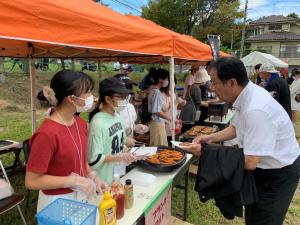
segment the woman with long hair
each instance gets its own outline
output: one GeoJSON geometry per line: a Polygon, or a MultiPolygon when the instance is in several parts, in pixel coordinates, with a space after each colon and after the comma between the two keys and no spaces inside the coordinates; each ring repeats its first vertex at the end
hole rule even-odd
{"type": "MultiPolygon", "coordinates": [[[[162,93],[162,97],[163,101],[162,111],[168,114],[170,118],[172,117],[171,106],[170,84],[170,80],[169,83],[167,87],[163,87],[160,89],[162,93]]],[[[176,91],[175,93],[175,104],[174,108],[176,113],[176,117],[178,116],[179,118],[179,115],[177,115],[178,111],[178,106],[183,107],[186,103],[186,101],[177,95],[176,91]]],[[[167,137],[168,142],[168,146],[172,147],[171,143],[172,139],[172,132],[171,123],[170,123],[167,121],[165,121],[165,126],[167,137]]],[[[174,77],[174,82],[176,87],[177,82],[176,77],[174,77]]]]}
{"type": "Polygon", "coordinates": [[[153,83],[149,89],[148,100],[148,110],[151,114],[151,120],[149,124],[150,134],[150,146],[159,146],[161,145],[168,146],[167,137],[165,126],[165,121],[171,123],[171,117],[165,112],[163,112],[163,99],[162,94],[160,90],[163,87],[167,87],[169,84],[169,71],[162,69],[158,69],[153,77],[153,83]]]}

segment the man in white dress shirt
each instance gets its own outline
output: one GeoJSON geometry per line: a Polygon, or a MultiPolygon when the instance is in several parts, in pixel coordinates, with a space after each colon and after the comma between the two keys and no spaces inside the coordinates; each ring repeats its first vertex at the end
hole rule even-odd
{"type": "Polygon", "coordinates": [[[259,202],[245,207],[245,219],[247,225],[282,225],[288,208],[298,184],[300,175],[300,169],[299,146],[296,139],[292,123],[287,113],[280,105],[267,91],[248,80],[246,70],[242,62],[238,59],[231,57],[226,57],[218,60],[210,66],[209,71],[211,78],[213,88],[220,99],[227,102],[233,103],[235,114],[234,119],[229,127],[221,131],[211,135],[207,135],[196,138],[193,145],[185,148],[196,155],[201,155],[201,147],[200,143],[208,143],[219,142],[232,139],[236,137],[238,141],[239,147],[243,149],[245,157],[245,170],[253,170],[259,198],[259,202]]]}

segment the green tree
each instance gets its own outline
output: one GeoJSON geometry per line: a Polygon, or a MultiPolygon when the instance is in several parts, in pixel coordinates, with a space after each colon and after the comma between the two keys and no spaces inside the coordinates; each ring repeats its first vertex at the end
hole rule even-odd
{"type": "Polygon", "coordinates": [[[299,14],[297,14],[293,12],[293,13],[288,14],[287,16],[290,17],[297,19],[299,22],[300,20],[300,19],[298,15],[299,14]]]}
{"type": "Polygon", "coordinates": [[[237,22],[243,17],[243,12],[239,11],[239,1],[231,1],[229,2],[225,0],[220,0],[217,8],[211,18],[206,24],[200,23],[195,26],[193,30],[193,34],[200,40],[205,40],[208,34],[212,34],[221,35],[221,41],[224,46],[231,47],[231,41],[233,46],[240,38],[242,26],[241,22],[237,22]]]}
{"type": "Polygon", "coordinates": [[[150,0],[148,6],[142,7],[142,17],[152,20],[160,25],[182,34],[191,34],[191,31],[197,20],[198,16],[197,7],[198,1],[194,0],[150,0]]]}
{"type": "Polygon", "coordinates": [[[243,16],[243,12],[239,12],[239,0],[150,0],[148,6],[142,7],[142,16],[155,22],[160,25],[168,28],[179,33],[192,35],[199,39],[199,40],[206,41],[207,34],[217,34],[221,35],[221,41],[223,41],[230,46],[232,35],[232,33],[235,40],[240,34],[241,27],[239,25],[236,21],[243,16]]]}

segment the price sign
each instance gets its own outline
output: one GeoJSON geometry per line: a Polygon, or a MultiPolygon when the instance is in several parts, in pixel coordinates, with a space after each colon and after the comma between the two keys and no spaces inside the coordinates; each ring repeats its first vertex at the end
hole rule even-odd
{"type": "Polygon", "coordinates": [[[145,216],[145,225],[163,225],[167,224],[171,216],[171,201],[172,185],[170,184],[165,190],[158,198],[157,201],[145,216]]]}

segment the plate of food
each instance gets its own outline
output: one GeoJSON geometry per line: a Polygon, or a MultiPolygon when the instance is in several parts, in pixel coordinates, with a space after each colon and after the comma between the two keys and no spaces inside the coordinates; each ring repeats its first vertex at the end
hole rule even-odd
{"type": "Polygon", "coordinates": [[[171,141],[171,143],[176,147],[180,147],[178,148],[191,145],[193,143],[187,142],[183,142],[175,141],[171,141]]]}
{"type": "Polygon", "coordinates": [[[194,126],[191,130],[196,132],[199,133],[206,127],[202,126],[194,126]]]}
{"type": "Polygon", "coordinates": [[[205,134],[206,135],[211,134],[216,132],[216,128],[210,127],[205,127],[202,131],[201,129],[201,134],[205,134]]]}
{"type": "Polygon", "coordinates": [[[189,137],[194,138],[200,135],[208,135],[216,132],[217,130],[216,128],[204,126],[194,126],[194,127],[187,131],[186,132],[184,135],[184,136],[188,136],[189,137]]]}
{"type": "Polygon", "coordinates": [[[151,171],[168,172],[172,172],[173,170],[178,168],[185,162],[186,158],[186,153],[182,150],[163,146],[161,146],[157,148],[157,153],[148,157],[143,160],[138,160],[138,165],[146,169],[153,170],[151,171]]]}
{"type": "Polygon", "coordinates": [[[197,132],[193,130],[189,130],[188,132],[187,130],[187,135],[192,136],[197,136],[201,133],[199,132],[197,132]]]}

